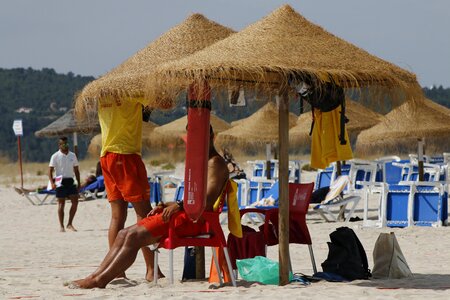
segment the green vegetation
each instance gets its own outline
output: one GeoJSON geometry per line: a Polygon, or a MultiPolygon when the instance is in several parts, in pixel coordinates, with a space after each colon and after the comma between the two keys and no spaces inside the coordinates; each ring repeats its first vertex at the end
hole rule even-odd
{"type": "MultiPolygon", "coordinates": [[[[58,74],[52,69],[45,68],[40,70],[17,68],[15,69],[0,69],[0,155],[12,160],[17,160],[17,140],[12,129],[13,120],[22,118],[24,135],[21,139],[22,151],[22,157],[24,161],[32,161],[41,162],[49,160],[51,154],[57,150],[57,139],[40,138],[34,137],[34,132],[46,126],[64,114],[72,105],[75,93],[95,77],[76,76],[72,73],[64,74],[58,74]]],[[[79,140],[80,154],[86,153],[87,139],[82,137],[79,140]]]]}

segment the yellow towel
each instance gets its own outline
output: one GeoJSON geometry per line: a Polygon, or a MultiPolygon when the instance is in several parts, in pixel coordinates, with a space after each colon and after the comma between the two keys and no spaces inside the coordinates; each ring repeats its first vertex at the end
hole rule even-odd
{"type": "Polygon", "coordinates": [[[237,198],[237,191],[238,187],[237,183],[230,178],[224,188],[224,190],[216,201],[213,207],[213,211],[217,211],[223,200],[222,197],[226,196],[227,205],[228,209],[228,228],[233,235],[240,238],[243,236],[242,231],[241,221],[238,203],[237,198]]]}
{"type": "Polygon", "coordinates": [[[345,145],[341,145],[339,140],[340,126],[340,112],[341,106],[332,111],[331,112],[322,112],[316,109],[314,111],[314,117],[315,121],[312,134],[311,157],[311,167],[316,168],[324,169],[332,162],[352,159],[353,155],[346,128],[345,131],[345,138],[347,142],[345,145]]]}

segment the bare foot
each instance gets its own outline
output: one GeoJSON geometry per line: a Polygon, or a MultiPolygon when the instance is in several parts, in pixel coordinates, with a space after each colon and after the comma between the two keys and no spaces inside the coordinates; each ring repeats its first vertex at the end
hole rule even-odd
{"type": "MultiPolygon", "coordinates": [[[[151,271],[147,271],[146,278],[147,281],[149,282],[153,282],[154,278],[154,272],[152,269],[151,271]]],[[[165,275],[160,271],[162,270],[158,269],[158,279],[163,278],[165,278],[165,275]]]]}
{"type": "Polygon", "coordinates": [[[74,225],[67,225],[67,227],[65,227],[69,230],[76,232],[77,230],[72,226],[74,225]]]}
{"type": "Polygon", "coordinates": [[[89,289],[96,288],[103,288],[105,287],[98,286],[97,282],[92,278],[87,277],[87,278],[74,281],[69,284],[69,288],[89,289]]]}
{"type": "Polygon", "coordinates": [[[60,232],[65,232],[65,231],[64,227],[61,227],[60,230],[60,232]]]}

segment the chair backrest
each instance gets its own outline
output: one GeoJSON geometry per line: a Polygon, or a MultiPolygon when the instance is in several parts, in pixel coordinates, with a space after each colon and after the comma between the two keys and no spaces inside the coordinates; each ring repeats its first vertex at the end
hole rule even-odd
{"type": "Polygon", "coordinates": [[[407,161],[405,160],[401,160],[399,161],[394,161],[384,162],[382,166],[383,174],[383,182],[387,183],[388,184],[397,184],[401,181],[404,180],[405,176],[408,174],[409,170],[406,166],[407,161]]]}
{"type": "Polygon", "coordinates": [[[349,174],[351,184],[348,189],[348,192],[355,192],[358,190],[362,190],[364,186],[357,183],[358,181],[372,183],[376,182],[377,170],[378,166],[375,162],[362,160],[354,160],[349,162],[351,167],[349,174]]]}
{"type": "MultiPolygon", "coordinates": [[[[291,183],[289,185],[289,243],[306,244],[312,244],[311,239],[306,222],[306,215],[314,187],[314,183],[299,184],[291,183]]],[[[269,246],[278,244],[278,208],[265,210],[265,215],[264,232],[267,244],[269,246]]]]}
{"type": "Polygon", "coordinates": [[[184,181],[180,183],[181,184],[177,186],[174,196],[174,201],[179,201],[184,200],[184,181]]]}
{"type": "Polygon", "coordinates": [[[316,180],[315,187],[316,190],[323,187],[330,186],[332,179],[333,169],[332,167],[319,171],[317,174],[316,180]]]}
{"type": "Polygon", "coordinates": [[[306,214],[308,210],[312,194],[314,187],[314,183],[289,183],[289,208],[290,212],[298,213],[302,213],[306,214]]]}
{"type": "Polygon", "coordinates": [[[339,177],[330,185],[330,189],[326,196],[324,200],[324,202],[331,200],[339,196],[343,190],[347,187],[350,182],[349,176],[347,175],[343,175],[339,177]]]}
{"type": "Polygon", "coordinates": [[[248,204],[250,205],[268,196],[267,193],[271,188],[274,183],[274,180],[270,180],[264,179],[256,180],[256,178],[254,179],[249,181],[248,192],[248,204]]]}

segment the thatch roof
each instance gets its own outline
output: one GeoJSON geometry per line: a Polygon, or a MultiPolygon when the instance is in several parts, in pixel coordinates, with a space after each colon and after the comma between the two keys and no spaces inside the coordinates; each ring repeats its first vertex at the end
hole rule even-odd
{"type": "MultiPolygon", "coordinates": [[[[148,122],[143,122],[142,125],[142,143],[144,147],[143,148],[144,151],[148,148],[152,146],[151,143],[151,137],[153,133],[153,130],[158,127],[158,125],[150,121],[148,122]]],[[[96,134],[91,140],[88,147],[87,152],[93,157],[99,157],[101,152],[102,145],[102,141],[101,134],[96,134]]]]}
{"type": "MultiPolygon", "coordinates": [[[[378,86],[383,87],[381,92],[402,100],[405,95],[415,97],[423,94],[414,74],[379,58],[339,38],[307,20],[296,12],[288,5],[284,5],[267,16],[239,32],[187,57],[161,65],[149,79],[147,91],[152,106],[168,105],[162,101],[163,95],[172,99],[178,91],[194,81],[208,80],[211,86],[233,87],[245,85],[250,85],[257,89],[278,90],[289,86],[289,82],[293,77],[296,81],[309,80],[320,82],[331,80],[344,87],[378,86]]],[[[373,101],[383,101],[378,98],[373,101]]]]}
{"type": "MultiPolygon", "coordinates": [[[[269,102],[250,116],[239,121],[236,126],[217,134],[215,143],[218,148],[227,148],[234,149],[238,148],[249,153],[265,149],[264,146],[267,143],[278,143],[278,134],[279,122],[278,118],[279,112],[276,104],[272,102],[269,102]]],[[[295,114],[289,113],[289,128],[295,126],[298,117],[295,114]]]]}
{"type": "MultiPolygon", "coordinates": [[[[381,121],[382,115],[375,112],[354,101],[347,98],[346,101],[346,116],[349,120],[346,127],[352,146],[356,141],[356,137],[361,131],[369,128],[375,125],[381,121]]],[[[310,152],[311,138],[309,134],[311,128],[312,118],[311,110],[300,115],[295,126],[289,130],[289,134],[290,148],[295,152],[310,152]]]]}
{"type": "MultiPolygon", "coordinates": [[[[186,114],[185,116],[166,124],[159,127],[154,130],[149,138],[149,142],[155,147],[166,147],[172,144],[172,146],[184,146],[184,142],[181,137],[186,134],[187,116],[186,114]]],[[[210,123],[216,135],[219,133],[231,128],[231,125],[227,122],[218,117],[214,114],[210,114],[210,123]]]]}
{"type": "Polygon", "coordinates": [[[91,110],[95,109],[95,105],[86,105],[90,102],[94,102],[101,97],[111,97],[142,98],[145,85],[145,79],[150,72],[157,66],[164,62],[178,59],[194,53],[199,50],[204,48],[234,33],[231,29],[223,26],[206,18],[200,14],[193,14],[180,24],[174,27],[152,42],[132,56],[120,65],[98,79],[88,84],[77,98],[77,110],[82,111],[86,109],[91,110]]]}
{"type": "Polygon", "coordinates": [[[74,109],[70,109],[69,111],[59,118],[47,126],[35,132],[35,136],[40,137],[51,137],[60,136],[73,133],[92,134],[100,132],[100,127],[98,122],[98,118],[91,122],[76,120],[74,114],[74,109]]]}
{"type": "Polygon", "coordinates": [[[417,103],[417,108],[415,108],[408,102],[387,114],[382,122],[369,129],[365,130],[359,134],[356,144],[356,152],[361,155],[396,154],[395,155],[413,153],[417,151],[417,138],[425,138],[427,153],[441,153],[445,151],[449,151],[450,139],[450,109],[447,108],[427,99],[423,99],[417,103]]]}

